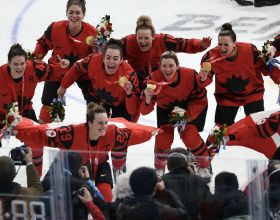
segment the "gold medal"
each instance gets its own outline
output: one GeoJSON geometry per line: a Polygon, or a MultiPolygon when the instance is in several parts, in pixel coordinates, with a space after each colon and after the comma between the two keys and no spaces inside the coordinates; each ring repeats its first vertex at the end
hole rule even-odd
{"type": "Polygon", "coordinates": [[[127,82],[128,82],[128,78],[125,76],[123,76],[119,78],[119,85],[122,87],[124,87],[127,82]]]}
{"type": "Polygon", "coordinates": [[[96,38],[97,37],[95,37],[91,35],[92,36],[88,36],[86,39],[86,44],[90,46],[92,46],[93,42],[96,38]]]}
{"type": "Polygon", "coordinates": [[[147,87],[147,89],[154,90],[155,90],[156,86],[155,84],[149,84],[148,82],[147,87]]]}
{"type": "Polygon", "coordinates": [[[212,71],[211,70],[211,63],[209,62],[203,62],[202,65],[202,70],[208,72],[212,71]]]}

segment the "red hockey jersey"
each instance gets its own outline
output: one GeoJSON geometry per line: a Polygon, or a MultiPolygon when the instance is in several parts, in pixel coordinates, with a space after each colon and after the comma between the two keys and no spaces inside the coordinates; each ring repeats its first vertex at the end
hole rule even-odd
{"type": "MultiPolygon", "coordinates": [[[[157,116],[158,126],[165,124],[169,124],[168,116],[176,106],[187,110],[189,119],[191,123],[198,125],[197,122],[200,121],[198,118],[202,117],[202,113],[205,117],[208,104],[207,98],[207,94],[206,89],[202,88],[203,89],[198,88],[196,81],[196,77],[197,73],[192,69],[180,67],[177,73],[177,79],[171,84],[167,85],[163,85],[160,91],[154,98],[151,102],[150,105],[146,105],[144,97],[142,100],[140,106],[140,112],[144,115],[150,113],[154,108],[155,103],[157,103],[157,116]]],[[[152,80],[156,82],[164,82],[165,80],[163,73],[159,70],[152,73],[152,80]]],[[[204,121],[202,121],[203,126],[199,126],[199,130],[203,129],[204,121]]]]}
{"type": "Polygon", "coordinates": [[[275,110],[269,111],[264,111],[252,114],[237,122],[227,128],[226,133],[230,138],[230,139],[227,143],[228,146],[235,145],[244,146],[257,151],[264,154],[268,158],[272,158],[275,153],[280,145],[280,110],[279,109],[275,110]]]}
{"type": "Polygon", "coordinates": [[[272,73],[269,72],[267,67],[259,56],[260,53],[253,44],[237,42],[237,48],[238,54],[236,58],[232,59],[220,59],[221,57],[218,47],[212,49],[203,57],[202,62],[210,60],[212,67],[212,69],[208,76],[207,80],[202,83],[199,79],[198,82],[199,86],[205,87],[212,82],[212,78],[215,74],[215,97],[218,105],[229,106],[240,106],[263,99],[264,90],[263,75],[269,75],[277,85],[280,83],[280,70],[274,67],[272,73]]]}
{"type": "Polygon", "coordinates": [[[45,146],[54,147],[67,150],[73,150],[84,151],[86,152],[81,152],[83,157],[83,163],[90,161],[94,171],[98,167],[96,166],[108,160],[108,152],[112,151],[112,161],[113,165],[116,169],[120,169],[124,165],[126,154],[127,149],[129,146],[139,144],[148,141],[153,135],[157,133],[158,129],[153,127],[132,123],[122,118],[109,119],[109,125],[105,136],[99,136],[98,143],[95,147],[90,146],[89,133],[88,127],[86,123],[74,125],[59,126],[57,123],[53,124],[42,124],[40,125],[35,123],[29,119],[23,117],[23,121],[14,129],[18,131],[17,138],[22,141],[28,146],[34,149],[41,149],[45,146]],[[54,135],[46,135],[51,133],[52,131],[54,135]]]}
{"type": "Polygon", "coordinates": [[[148,52],[142,52],[139,47],[137,43],[136,37],[135,33],[127,36],[122,39],[124,47],[124,59],[128,60],[129,63],[138,74],[142,73],[143,74],[142,78],[144,78],[153,71],[157,70],[159,68],[160,58],[163,52],[167,51],[167,50],[171,51],[189,53],[195,53],[200,52],[206,50],[200,47],[201,41],[200,39],[190,39],[176,38],[170,35],[166,34],[155,34],[152,47],[148,52]]]}
{"type": "Polygon", "coordinates": [[[0,67],[0,80],[1,84],[0,89],[0,97],[1,95],[0,104],[0,121],[2,121],[6,114],[6,110],[5,105],[9,105],[13,102],[18,102],[19,108],[20,113],[28,109],[33,109],[32,104],[32,99],[38,82],[45,81],[52,81],[61,80],[63,76],[67,69],[62,69],[59,63],[55,64],[47,64],[40,60],[36,60],[32,61],[28,60],[26,63],[26,68],[24,72],[23,76],[21,80],[15,80],[11,77],[9,68],[8,64],[5,64],[0,67]]]}
{"type": "Polygon", "coordinates": [[[113,75],[106,75],[103,62],[103,56],[99,54],[94,55],[90,55],[82,60],[74,64],[74,65],[65,76],[61,83],[62,88],[67,88],[79,79],[91,79],[91,84],[89,88],[89,93],[98,100],[102,101],[107,104],[111,106],[117,106],[124,102],[126,97],[126,94],[123,87],[122,88],[118,82],[120,77],[125,76],[132,82],[133,86],[133,90],[135,93],[139,93],[139,85],[137,76],[134,71],[128,63],[124,61],[120,64],[118,71],[113,75]]]}
{"type": "Polygon", "coordinates": [[[91,25],[85,22],[81,22],[83,27],[80,33],[73,38],[68,32],[68,21],[66,20],[51,23],[40,39],[38,39],[34,53],[34,54],[42,59],[47,54],[49,50],[52,50],[52,55],[48,62],[53,63],[59,62],[57,61],[57,54],[62,58],[70,60],[70,66],[74,64],[74,62],[85,57],[91,53],[93,48],[86,43],[86,37],[93,35],[97,35],[96,29],[91,25]]]}

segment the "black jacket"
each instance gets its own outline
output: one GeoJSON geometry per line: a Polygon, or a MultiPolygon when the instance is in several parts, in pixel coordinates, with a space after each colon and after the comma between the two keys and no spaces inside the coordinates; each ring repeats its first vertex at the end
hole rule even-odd
{"type": "Polygon", "coordinates": [[[182,168],[174,168],[169,173],[165,174],[162,178],[165,184],[166,189],[172,190],[179,198],[185,206],[191,217],[191,219],[198,219],[200,206],[205,199],[211,195],[209,188],[205,181],[200,177],[195,175],[191,175],[186,169],[182,168]]]}
{"type": "Polygon", "coordinates": [[[202,207],[201,215],[203,220],[218,220],[227,218],[235,216],[246,215],[250,214],[249,213],[249,209],[248,198],[245,193],[237,189],[231,189],[233,190],[217,192],[203,204],[203,209],[202,207]]]}
{"type": "Polygon", "coordinates": [[[273,217],[273,219],[277,219],[277,217],[280,218],[280,185],[278,184],[271,184],[268,189],[266,193],[266,194],[268,198],[268,212],[269,212],[271,217],[273,217]]]}
{"type": "Polygon", "coordinates": [[[169,191],[170,195],[173,197],[172,202],[173,207],[159,202],[153,197],[149,196],[136,196],[126,197],[120,204],[117,211],[117,219],[120,220],[144,220],[142,219],[149,220],[186,220],[190,219],[188,214],[182,203],[181,203],[177,197],[173,192],[169,191]]]}

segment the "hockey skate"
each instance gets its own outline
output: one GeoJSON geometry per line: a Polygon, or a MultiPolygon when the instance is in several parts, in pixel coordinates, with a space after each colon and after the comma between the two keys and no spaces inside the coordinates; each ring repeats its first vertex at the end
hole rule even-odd
{"type": "Polygon", "coordinates": [[[113,174],[115,184],[118,177],[119,176],[124,173],[126,173],[127,167],[126,169],[126,165],[125,164],[122,168],[117,170],[118,169],[113,168],[113,174]]]}
{"type": "Polygon", "coordinates": [[[212,167],[210,163],[210,166],[207,168],[205,168],[197,167],[196,172],[197,175],[203,178],[206,182],[206,183],[210,183],[211,181],[211,179],[213,175],[212,167]]]}
{"type": "Polygon", "coordinates": [[[155,169],[156,174],[159,180],[161,179],[165,172],[165,170],[163,169],[155,169]]]}

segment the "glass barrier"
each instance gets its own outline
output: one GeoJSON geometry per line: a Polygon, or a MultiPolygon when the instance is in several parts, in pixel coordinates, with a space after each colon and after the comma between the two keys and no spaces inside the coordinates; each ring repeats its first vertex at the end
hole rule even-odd
{"type": "MultiPolygon", "coordinates": [[[[126,169],[113,169],[111,155],[106,152],[59,150],[45,147],[44,152],[33,149],[34,164],[36,165],[41,175],[41,179],[43,190],[43,194],[28,196],[29,195],[20,196],[16,193],[11,193],[12,191],[5,193],[5,189],[9,188],[11,183],[5,186],[0,180],[0,198],[1,196],[0,209],[1,219],[93,219],[89,211],[89,207],[83,203],[81,197],[85,196],[86,190],[91,194],[94,204],[107,214],[105,202],[111,201],[114,194],[114,199],[123,193],[116,186],[115,175],[117,179],[125,170],[128,175],[136,169],[143,166],[153,168],[154,160],[154,155],[149,153],[142,153],[129,151],[125,160],[122,154],[114,159],[121,163],[113,162],[117,164],[126,164],[126,169]],[[35,154],[38,158],[34,158],[35,154]]],[[[270,161],[264,159],[252,160],[223,157],[218,155],[214,157],[211,163],[211,168],[212,176],[209,183],[207,183],[211,193],[215,196],[221,189],[226,190],[236,190],[247,198],[246,202],[248,210],[248,215],[253,219],[269,219],[273,215],[275,220],[280,215],[279,208],[279,200],[277,205],[275,199],[276,194],[279,198],[280,180],[280,161],[270,161]],[[237,180],[237,187],[232,180],[227,183],[229,177],[223,173],[235,173],[237,180]],[[223,175],[225,175],[225,182],[220,181],[223,175]],[[221,182],[224,184],[222,188],[220,186],[221,182]],[[219,181],[215,182],[217,178],[219,181]]],[[[16,175],[12,182],[21,184],[22,187],[30,187],[25,165],[20,166],[16,165],[16,175]]],[[[171,157],[177,158],[172,162],[179,165],[182,158],[187,161],[191,161],[191,168],[187,172],[198,172],[199,168],[198,164],[189,157],[175,154],[171,157]]],[[[9,153],[12,148],[5,147],[0,149],[0,156],[6,155],[10,157],[9,153]]],[[[4,169],[0,168],[0,178],[4,177],[1,173],[4,169]]],[[[227,195],[228,191],[223,191],[223,195],[227,195]]],[[[165,174],[170,171],[165,167],[165,174]]],[[[213,197],[207,202],[213,202],[213,197]]],[[[231,200],[227,198],[227,204],[231,200]]],[[[209,209],[203,209],[208,213],[209,209]]],[[[222,207],[216,211],[221,211],[222,207]]],[[[233,197],[233,201],[237,198],[233,197]]],[[[170,163],[170,156],[168,160],[170,163]]]]}

